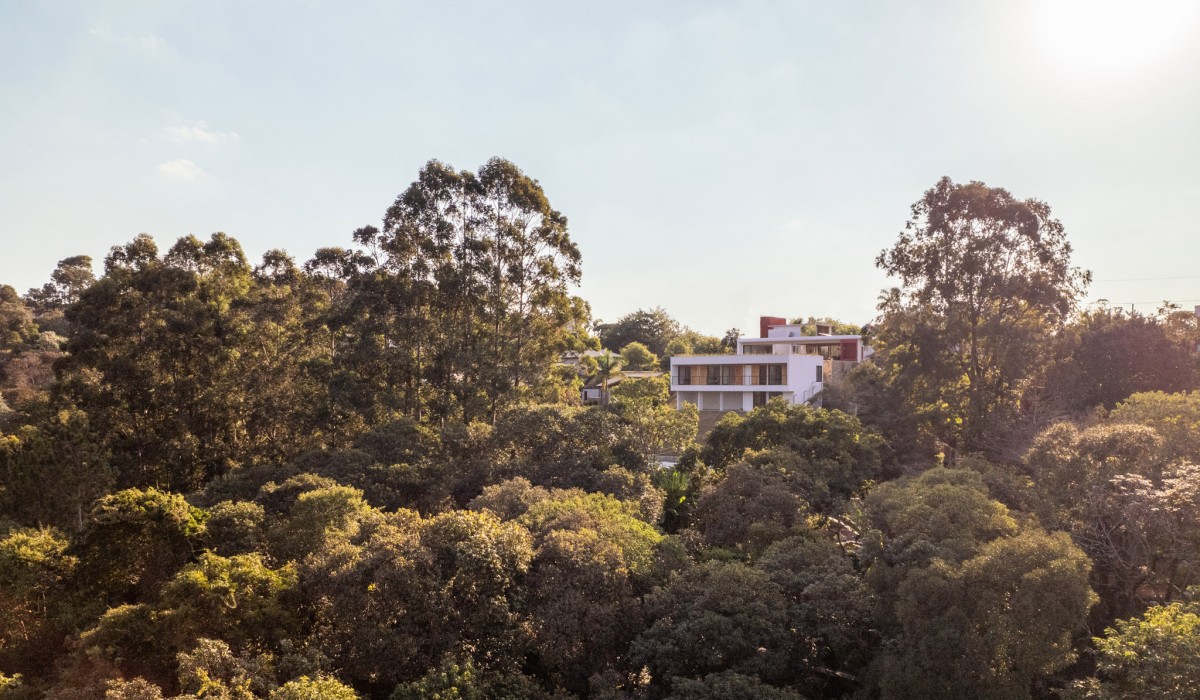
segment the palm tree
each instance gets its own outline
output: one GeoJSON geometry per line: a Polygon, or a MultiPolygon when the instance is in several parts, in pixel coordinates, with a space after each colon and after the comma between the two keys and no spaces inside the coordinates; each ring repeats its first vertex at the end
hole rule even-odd
{"type": "Polygon", "coordinates": [[[611,377],[619,373],[622,363],[620,356],[615,356],[611,352],[606,350],[604,354],[596,358],[597,372],[597,376],[601,384],[601,404],[606,406],[609,402],[608,385],[611,377]]]}

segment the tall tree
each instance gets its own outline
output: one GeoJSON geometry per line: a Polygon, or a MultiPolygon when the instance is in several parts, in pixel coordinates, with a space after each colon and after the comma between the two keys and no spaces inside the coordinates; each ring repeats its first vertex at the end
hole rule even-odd
{"type": "Polygon", "coordinates": [[[33,322],[32,314],[17,294],[15,289],[7,285],[0,285],[0,362],[29,340],[36,336],[37,330],[33,322]]]}
{"type": "Polygon", "coordinates": [[[1071,250],[1062,224],[1051,216],[1049,205],[1035,199],[1018,199],[1005,190],[974,182],[959,185],[944,177],[912,206],[912,217],[894,246],[879,255],[875,264],[902,284],[884,295],[877,344],[895,369],[894,381],[903,385],[932,434],[955,450],[996,450],[995,434],[1003,434],[1017,413],[1021,398],[1031,387],[1041,364],[1034,352],[1060,329],[1090,280],[1090,273],[1070,265],[1071,250]]]}
{"type": "Polygon", "coordinates": [[[622,366],[623,360],[620,356],[615,356],[606,350],[605,353],[596,358],[597,378],[601,385],[601,403],[607,405],[609,398],[609,382],[611,378],[620,372],[622,366]]]}
{"type": "Polygon", "coordinates": [[[1099,405],[1109,409],[1136,392],[1159,391],[1174,392],[1197,388],[1195,348],[1189,346],[1185,338],[1176,334],[1164,318],[1100,306],[1082,314],[1065,335],[1070,351],[1048,379],[1064,408],[1084,411],[1099,405]]]}
{"type": "Polygon", "coordinates": [[[95,282],[92,257],[85,255],[77,255],[59,261],[55,270],[51,274],[51,281],[38,288],[29,289],[25,297],[40,314],[51,310],[63,308],[78,301],[82,292],[95,282]]]}
{"type": "Polygon", "coordinates": [[[531,390],[544,376],[587,309],[568,294],[569,287],[580,280],[579,251],[569,237],[566,218],[551,207],[539,184],[511,163],[495,157],[474,174],[432,160],[386,212],[381,230],[369,226],[355,232],[355,241],[367,249],[374,263],[355,277],[349,323],[359,348],[354,355],[379,393],[392,395],[383,402],[392,409],[421,420],[427,410],[435,420],[494,418],[500,410],[531,390]]]}
{"type": "Polygon", "coordinates": [[[868,581],[873,584],[885,610],[885,634],[890,637],[877,661],[883,698],[1029,698],[1033,686],[1074,660],[1070,639],[1080,629],[1095,598],[1087,583],[1091,562],[1063,532],[1046,533],[1030,521],[1018,522],[1003,504],[991,499],[980,475],[966,470],[934,468],[917,477],[884,483],[868,496],[864,512],[877,530],[863,539],[868,581]]]}
{"type": "Polygon", "coordinates": [[[163,485],[180,490],[194,489],[208,479],[246,463],[288,457],[315,445],[312,409],[318,387],[304,377],[314,339],[302,328],[313,311],[305,308],[305,283],[286,255],[272,251],[257,272],[250,267],[237,241],[219,232],[205,242],[193,236],[182,238],[160,257],[152,237],[143,234],[125,246],[115,247],[106,258],[104,275],[65,311],[74,330],[59,370],[58,400],[86,411],[91,429],[110,453],[121,485],[163,485]]]}
{"type": "Polygon", "coordinates": [[[620,317],[617,321],[609,324],[599,324],[599,330],[602,346],[616,352],[630,342],[640,342],[656,355],[661,356],[665,353],[668,344],[686,330],[660,306],[650,310],[638,310],[620,317]]]}

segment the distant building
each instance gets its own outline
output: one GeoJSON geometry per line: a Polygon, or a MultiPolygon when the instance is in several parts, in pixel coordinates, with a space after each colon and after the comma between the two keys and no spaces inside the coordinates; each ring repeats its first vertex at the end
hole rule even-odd
{"type": "Polygon", "coordinates": [[[872,350],[864,345],[860,335],[831,335],[828,327],[817,326],[818,335],[804,335],[801,324],[788,324],[784,318],[761,317],[759,338],[739,338],[735,355],[686,355],[670,357],[670,381],[677,408],[686,403],[696,404],[701,411],[748,411],[777,397],[794,404],[818,402],[820,393],[826,386],[837,381],[848,371],[871,354],[872,350]]]}

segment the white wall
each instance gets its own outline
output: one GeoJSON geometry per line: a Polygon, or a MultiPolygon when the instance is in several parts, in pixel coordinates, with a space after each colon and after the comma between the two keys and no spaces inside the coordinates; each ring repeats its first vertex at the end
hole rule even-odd
{"type": "Polygon", "coordinates": [[[791,393],[792,402],[801,404],[821,389],[822,384],[817,382],[817,367],[824,367],[824,358],[818,355],[722,355],[718,356],[679,356],[671,358],[671,390],[676,392],[677,405],[690,399],[703,410],[751,410],[753,402],[753,393],[761,391],[791,393]],[[676,369],[681,366],[716,365],[743,365],[749,368],[743,371],[744,380],[757,365],[786,364],[786,382],[781,385],[761,385],[753,384],[731,385],[680,385],[676,383],[677,374],[676,369]],[[740,393],[742,409],[734,409],[729,405],[737,400],[721,395],[740,393]]]}

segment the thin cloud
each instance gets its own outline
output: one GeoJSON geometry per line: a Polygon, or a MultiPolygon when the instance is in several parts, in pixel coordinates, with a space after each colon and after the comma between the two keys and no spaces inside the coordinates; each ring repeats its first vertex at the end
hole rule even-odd
{"type": "Polygon", "coordinates": [[[241,137],[235,132],[221,132],[210,129],[207,124],[201,121],[189,124],[166,127],[162,130],[164,138],[169,141],[177,143],[197,142],[214,144],[235,141],[241,137]]]}
{"type": "Polygon", "coordinates": [[[106,42],[118,44],[146,52],[158,52],[166,47],[166,41],[155,34],[150,34],[139,37],[124,36],[115,32],[109,23],[101,23],[88,29],[90,34],[106,42]]]}
{"type": "Polygon", "coordinates": [[[169,179],[179,181],[189,181],[194,180],[203,175],[204,171],[189,159],[178,159],[161,164],[157,168],[158,172],[169,179]]]}

